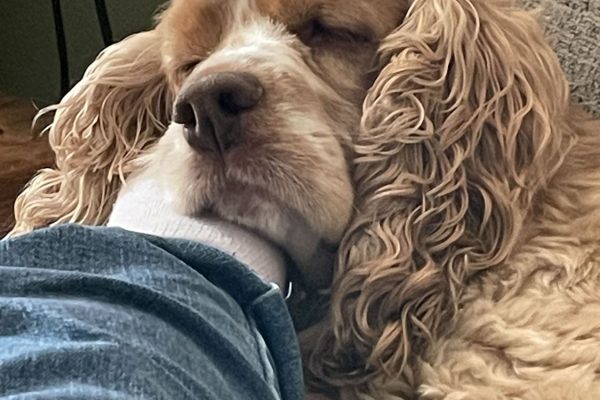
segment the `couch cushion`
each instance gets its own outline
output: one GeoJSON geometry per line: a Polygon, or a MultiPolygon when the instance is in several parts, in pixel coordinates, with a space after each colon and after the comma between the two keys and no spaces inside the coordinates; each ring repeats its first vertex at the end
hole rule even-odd
{"type": "Polygon", "coordinates": [[[546,30],[551,40],[571,83],[574,99],[589,111],[600,117],[600,0],[521,0],[527,8],[541,7],[541,12],[545,20],[546,30]]]}

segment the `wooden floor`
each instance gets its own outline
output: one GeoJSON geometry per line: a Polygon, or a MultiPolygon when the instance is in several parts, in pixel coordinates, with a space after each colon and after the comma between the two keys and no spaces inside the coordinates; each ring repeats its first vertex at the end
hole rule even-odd
{"type": "Polygon", "coordinates": [[[0,239],[4,236],[14,224],[13,211],[13,204],[16,197],[25,185],[38,169],[52,165],[53,159],[46,135],[34,137],[31,129],[32,121],[36,113],[34,106],[27,101],[0,93],[0,239]]]}

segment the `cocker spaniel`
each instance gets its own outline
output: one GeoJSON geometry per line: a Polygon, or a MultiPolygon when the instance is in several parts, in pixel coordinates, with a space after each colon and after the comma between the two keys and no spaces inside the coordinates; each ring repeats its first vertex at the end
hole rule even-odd
{"type": "Polygon", "coordinates": [[[286,250],[310,286],[328,287],[333,265],[331,253],[339,244],[329,312],[323,322],[303,334],[307,382],[313,390],[341,399],[600,399],[600,125],[570,103],[568,83],[535,17],[507,0],[172,0],[153,30],[135,35],[105,50],[57,108],[49,139],[56,154],[56,168],[39,172],[17,201],[15,234],[63,222],[104,224],[125,176],[141,168],[151,169],[169,190],[182,212],[192,215],[208,211],[262,233],[286,250]]]}

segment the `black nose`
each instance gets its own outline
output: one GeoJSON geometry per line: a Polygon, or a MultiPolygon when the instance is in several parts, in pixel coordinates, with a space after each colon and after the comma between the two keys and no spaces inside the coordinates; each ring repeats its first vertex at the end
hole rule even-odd
{"type": "Polygon", "coordinates": [[[193,81],[183,87],[175,103],[173,121],[184,125],[184,134],[189,144],[198,151],[209,151],[222,153],[240,141],[242,136],[241,115],[256,106],[262,97],[264,92],[263,87],[257,77],[249,73],[237,72],[222,72],[208,75],[199,80],[193,81]]]}

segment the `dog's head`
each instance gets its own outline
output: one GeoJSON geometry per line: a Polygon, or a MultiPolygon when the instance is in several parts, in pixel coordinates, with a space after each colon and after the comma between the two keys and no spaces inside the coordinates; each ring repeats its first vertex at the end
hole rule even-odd
{"type": "Polygon", "coordinates": [[[335,249],[352,215],[353,195],[349,163],[352,139],[358,132],[362,103],[370,83],[369,78],[379,41],[398,24],[406,10],[402,2],[384,1],[202,1],[176,0],[162,16],[156,31],[160,37],[162,62],[170,92],[174,94],[173,122],[156,147],[151,161],[182,212],[192,215],[210,212],[258,231],[282,246],[313,283],[328,284],[335,249]]]}
{"type": "Polygon", "coordinates": [[[358,131],[364,97],[374,77],[376,51],[381,40],[400,24],[408,8],[407,1],[383,0],[173,0],[158,18],[156,29],[132,36],[105,50],[88,70],[83,79],[59,105],[50,133],[59,168],[41,173],[17,203],[17,230],[69,221],[97,224],[105,222],[124,176],[140,168],[150,170],[161,181],[178,210],[188,215],[215,214],[260,232],[283,247],[313,283],[320,286],[329,283],[335,250],[352,215],[353,191],[350,175],[351,144],[358,131]]]}

